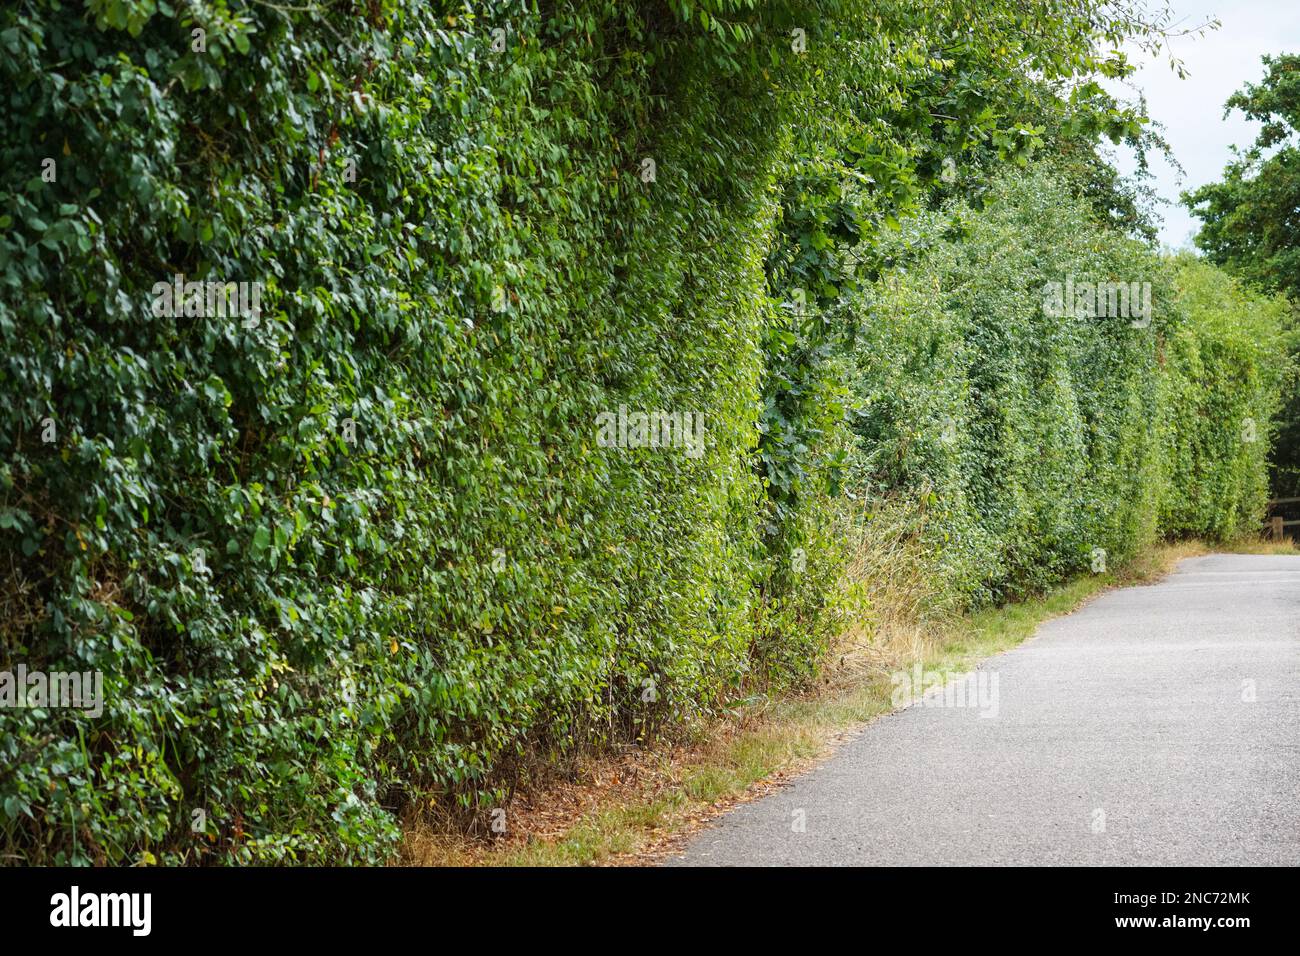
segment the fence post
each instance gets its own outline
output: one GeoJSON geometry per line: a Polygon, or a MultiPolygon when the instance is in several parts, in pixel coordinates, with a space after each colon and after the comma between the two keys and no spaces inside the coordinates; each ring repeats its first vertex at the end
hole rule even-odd
{"type": "Polygon", "coordinates": [[[1283,516],[1273,516],[1271,520],[1271,539],[1279,542],[1283,540],[1284,532],[1283,516]]]}

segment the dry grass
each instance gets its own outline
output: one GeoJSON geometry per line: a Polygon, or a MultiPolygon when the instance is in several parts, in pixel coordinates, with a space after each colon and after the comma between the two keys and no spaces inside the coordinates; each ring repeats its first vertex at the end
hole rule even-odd
{"type": "Polygon", "coordinates": [[[1276,541],[1261,539],[1246,539],[1226,545],[1215,547],[1219,551],[1229,553],[1245,554],[1292,555],[1298,554],[1295,538],[1285,538],[1281,541],[1276,541]]]}
{"type": "MultiPolygon", "coordinates": [[[[778,789],[861,731],[867,722],[891,709],[891,672],[908,669],[918,662],[927,670],[956,676],[986,657],[1018,645],[1047,618],[1070,612],[1106,588],[1151,582],[1169,572],[1179,560],[1209,552],[1200,542],[1187,542],[1151,548],[1118,572],[1079,577],[1039,598],[969,615],[957,615],[927,602],[931,589],[902,529],[885,529],[860,556],[853,570],[872,600],[873,617],[842,636],[820,685],[801,696],[752,704],[698,731],[693,740],[578,762],[564,779],[554,779],[516,794],[506,809],[506,833],[492,840],[471,839],[451,829],[412,819],[405,828],[404,863],[415,865],[634,865],[655,863],[676,851],[701,827],[728,808],[778,789]]],[[[1269,543],[1246,542],[1227,549],[1243,553],[1282,553],[1269,543]]]]}

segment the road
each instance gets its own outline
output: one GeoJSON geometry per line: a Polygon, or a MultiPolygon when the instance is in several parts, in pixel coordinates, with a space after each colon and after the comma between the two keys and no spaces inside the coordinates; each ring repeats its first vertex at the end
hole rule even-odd
{"type": "Polygon", "coordinates": [[[1175,572],[1157,584],[1108,591],[1075,613],[1047,622],[1023,645],[986,661],[964,686],[967,693],[941,707],[933,697],[876,720],[821,765],[774,794],[733,809],[690,843],[676,865],[1300,865],[1300,556],[1214,555],[1184,560],[1175,572]]]}

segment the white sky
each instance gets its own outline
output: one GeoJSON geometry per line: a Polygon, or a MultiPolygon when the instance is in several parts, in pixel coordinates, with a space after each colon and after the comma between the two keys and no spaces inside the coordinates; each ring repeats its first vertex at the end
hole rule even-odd
{"type": "MultiPolygon", "coordinates": [[[[1131,61],[1141,68],[1128,82],[1145,92],[1150,116],[1165,126],[1164,133],[1186,174],[1183,178],[1159,156],[1151,157],[1153,184],[1160,195],[1176,203],[1159,210],[1164,219],[1159,241],[1175,248],[1188,245],[1199,224],[1177,201],[1179,192],[1219,179],[1231,157],[1229,145],[1248,146],[1254,139],[1260,124],[1247,121],[1237,110],[1223,120],[1223,106],[1228,96],[1248,81],[1256,82],[1263,77],[1262,54],[1300,53],[1300,0],[1171,0],[1178,27],[1186,30],[1217,16],[1222,26],[1198,37],[1175,38],[1169,42],[1174,55],[1181,59],[1189,75],[1183,81],[1169,68],[1167,52],[1156,59],[1143,54],[1131,54],[1131,61]]],[[[1135,168],[1131,152],[1123,148],[1115,158],[1117,166],[1126,173],[1135,168]]],[[[1113,92],[1122,93],[1123,88],[1108,83],[1113,92]]]]}

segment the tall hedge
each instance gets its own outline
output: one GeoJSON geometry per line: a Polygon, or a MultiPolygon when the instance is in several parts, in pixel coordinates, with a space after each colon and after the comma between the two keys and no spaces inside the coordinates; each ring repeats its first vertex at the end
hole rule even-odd
{"type": "Polygon", "coordinates": [[[1262,526],[1265,502],[1269,495],[1269,456],[1280,448],[1276,429],[1285,419],[1283,394],[1294,382],[1293,359],[1287,344],[1293,314],[1284,297],[1261,294],[1224,270],[1185,254],[1173,260],[1177,307],[1185,322],[1169,338],[1163,357],[1171,408],[1167,437],[1169,486],[1161,507],[1160,526],[1166,533],[1198,535],[1214,541],[1257,532],[1262,526]]]}
{"type": "Polygon", "coordinates": [[[190,10],[144,2],[91,4],[92,16],[53,3],[5,14],[5,161],[28,181],[3,197],[3,421],[4,659],[44,670],[102,670],[107,682],[103,717],[27,708],[0,712],[4,851],[29,860],[382,860],[392,851],[398,811],[415,796],[474,799],[488,774],[521,753],[633,733],[639,724],[706,708],[745,678],[754,633],[761,484],[750,463],[766,301],[762,238],[775,213],[761,186],[777,132],[752,81],[692,52],[697,35],[664,7],[662,31],[624,4],[588,4],[542,14],[505,3],[480,11],[405,1],[354,7],[343,21],[259,5],[190,10]],[[702,416],[706,450],[599,447],[596,419],[623,406],[702,416]],[[153,287],[179,274],[190,280],[265,282],[260,317],[156,316],[153,287]]]}
{"type": "Polygon", "coordinates": [[[1277,347],[1285,305],[1250,295],[1214,266],[1185,259],[1168,260],[1140,241],[1124,238],[1102,222],[1075,184],[1039,166],[997,178],[979,210],[959,201],[907,223],[888,246],[898,267],[862,294],[855,366],[854,429],[860,438],[855,471],[869,498],[894,497],[920,502],[917,523],[947,590],[961,603],[979,604],[1032,592],[1071,573],[1114,565],[1160,535],[1196,535],[1219,541],[1257,530],[1262,519],[1270,432],[1282,382],[1277,347]],[[1044,290],[1070,282],[1150,283],[1151,315],[1090,314],[1086,308],[1058,309],[1044,290]]]}
{"type": "Polygon", "coordinates": [[[0,707],[0,855],[21,862],[375,862],[392,858],[402,813],[451,804],[483,814],[526,761],[637,738],[751,691],[806,679],[837,622],[835,592],[843,544],[829,518],[847,456],[843,338],[823,333],[856,289],[854,248],[896,222],[952,156],[978,144],[996,158],[1020,156],[1034,137],[1000,114],[1001,92],[1032,72],[1034,89],[1116,63],[1094,49],[1141,26],[1123,7],[1087,0],[891,2],[711,0],[456,3],[394,0],[307,5],[231,0],[184,6],[158,0],[26,0],[0,9],[0,159],[12,173],[0,186],[0,555],[0,668],[103,673],[103,714],[39,707],[0,707]],[[703,423],[703,450],[603,439],[600,421],[662,411],[703,423]],[[184,310],[159,300],[174,281],[259,284],[257,314],[216,314],[183,292],[184,310]]]}

